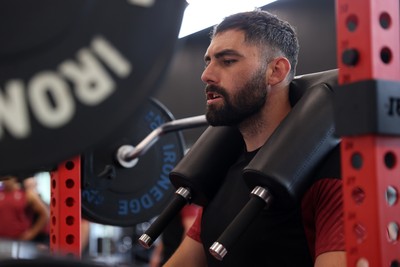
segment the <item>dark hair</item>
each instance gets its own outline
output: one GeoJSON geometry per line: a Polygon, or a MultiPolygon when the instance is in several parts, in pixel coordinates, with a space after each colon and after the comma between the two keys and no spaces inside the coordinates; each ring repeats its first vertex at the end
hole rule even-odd
{"type": "Polygon", "coordinates": [[[294,78],[298,58],[299,46],[298,39],[295,30],[289,23],[266,11],[258,9],[248,12],[244,12],[231,15],[225,18],[220,24],[216,25],[211,33],[211,38],[220,33],[229,30],[235,29],[243,31],[245,34],[245,41],[250,44],[259,45],[265,57],[271,57],[271,52],[275,57],[281,52],[288,59],[291,65],[290,78],[294,78]]]}

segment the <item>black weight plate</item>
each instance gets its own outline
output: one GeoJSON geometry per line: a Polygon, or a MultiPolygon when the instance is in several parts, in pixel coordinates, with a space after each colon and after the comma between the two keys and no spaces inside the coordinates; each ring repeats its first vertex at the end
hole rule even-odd
{"type": "Polygon", "coordinates": [[[124,145],[130,145],[134,146],[141,142],[144,138],[163,123],[173,120],[173,116],[164,106],[154,99],[150,99],[141,109],[136,119],[126,126],[128,130],[126,136],[108,144],[102,145],[90,152],[86,153],[82,156],[82,215],[92,221],[103,224],[121,226],[131,226],[149,220],[160,213],[166,207],[175,191],[169,180],[169,173],[183,156],[185,144],[181,132],[174,132],[162,135],[146,153],[138,158],[137,164],[131,168],[123,168],[115,160],[117,149],[124,145]]]}
{"type": "Polygon", "coordinates": [[[64,1],[42,0],[31,1],[17,0],[5,0],[0,2],[0,118],[0,173],[17,173],[27,171],[47,170],[60,162],[78,154],[113,136],[115,129],[120,128],[128,121],[157,86],[165,71],[173,53],[184,9],[186,5],[185,0],[72,0],[64,1]]]}

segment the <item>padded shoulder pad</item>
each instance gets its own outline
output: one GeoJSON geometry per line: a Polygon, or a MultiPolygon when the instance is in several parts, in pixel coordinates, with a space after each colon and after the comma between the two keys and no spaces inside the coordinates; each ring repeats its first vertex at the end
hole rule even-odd
{"type": "Polygon", "coordinates": [[[338,69],[332,69],[334,70],[329,70],[315,73],[297,76],[293,80],[290,85],[289,92],[289,99],[292,106],[294,106],[304,93],[307,89],[318,85],[327,84],[328,88],[332,89],[337,86],[338,82],[338,69]]]}

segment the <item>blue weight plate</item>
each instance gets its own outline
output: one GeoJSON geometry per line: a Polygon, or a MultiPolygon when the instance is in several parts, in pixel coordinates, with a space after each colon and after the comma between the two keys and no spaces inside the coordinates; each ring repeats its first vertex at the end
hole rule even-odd
{"type": "Polygon", "coordinates": [[[181,132],[172,132],[161,136],[155,144],[143,155],[139,157],[136,165],[131,168],[125,168],[119,165],[115,158],[117,150],[124,145],[136,145],[155,129],[164,123],[173,120],[171,113],[160,103],[154,99],[149,99],[146,104],[142,106],[140,111],[132,122],[127,125],[126,135],[119,138],[113,142],[102,145],[90,152],[85,153],[82,157],[82,212],[85,217],[92,221],[103,224],[119,226],[130,226],[147,221],[159,214],[166,207],[175,191],[169,179],[169,173],[184,155],[185,143],[181,132]]]}

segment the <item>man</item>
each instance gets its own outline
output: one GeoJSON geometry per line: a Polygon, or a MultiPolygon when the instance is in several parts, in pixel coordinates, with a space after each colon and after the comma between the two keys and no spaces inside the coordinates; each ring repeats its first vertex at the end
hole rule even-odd
{"type": "Polygon", "coordinates": [[[200,79],[206,84],[207,111],[206,116],[209,123],[214,126],[224,125],[237,126],[241,133],[245,142],[245,150],[243,154],[228,172],[218,192],[212,200],[203,210],[179,248],[165,266],[170,267],[188,266],[192,267],[203,266],[263,266],[274,267],[291,266],[340,267],[345,266],[342,201],[341,190],[340,169],[337,176],[317,179],[304,196],[301,204],[293,209],[282,210],[277,207],[262,212],[236,242],[221,262],[211,256],[208,249],[248,201],[250,192],[241,176],[242,171],[284,118],[292,110],[289,98],[289,86],[295,74],[299,46],[295,31],[288,23],[267,12],[256,10],[230,16],[214,28],[211,42],[205,54],[205,69],[200,79]]]}
{"type": "Polygon", "coordinates": [[[27,241],[33,241],[44,230],[49,219],[49,214],[48,209],[37,193],[29,189],[25,190],[23,188],[17,177],[9,175],[0,178],[2,185],[0,189],[0,214],[2,219],[0,225],[0,237],[8,239],[27,241]],[[34,214],[38,217],[34,221],[34,214]]]}

